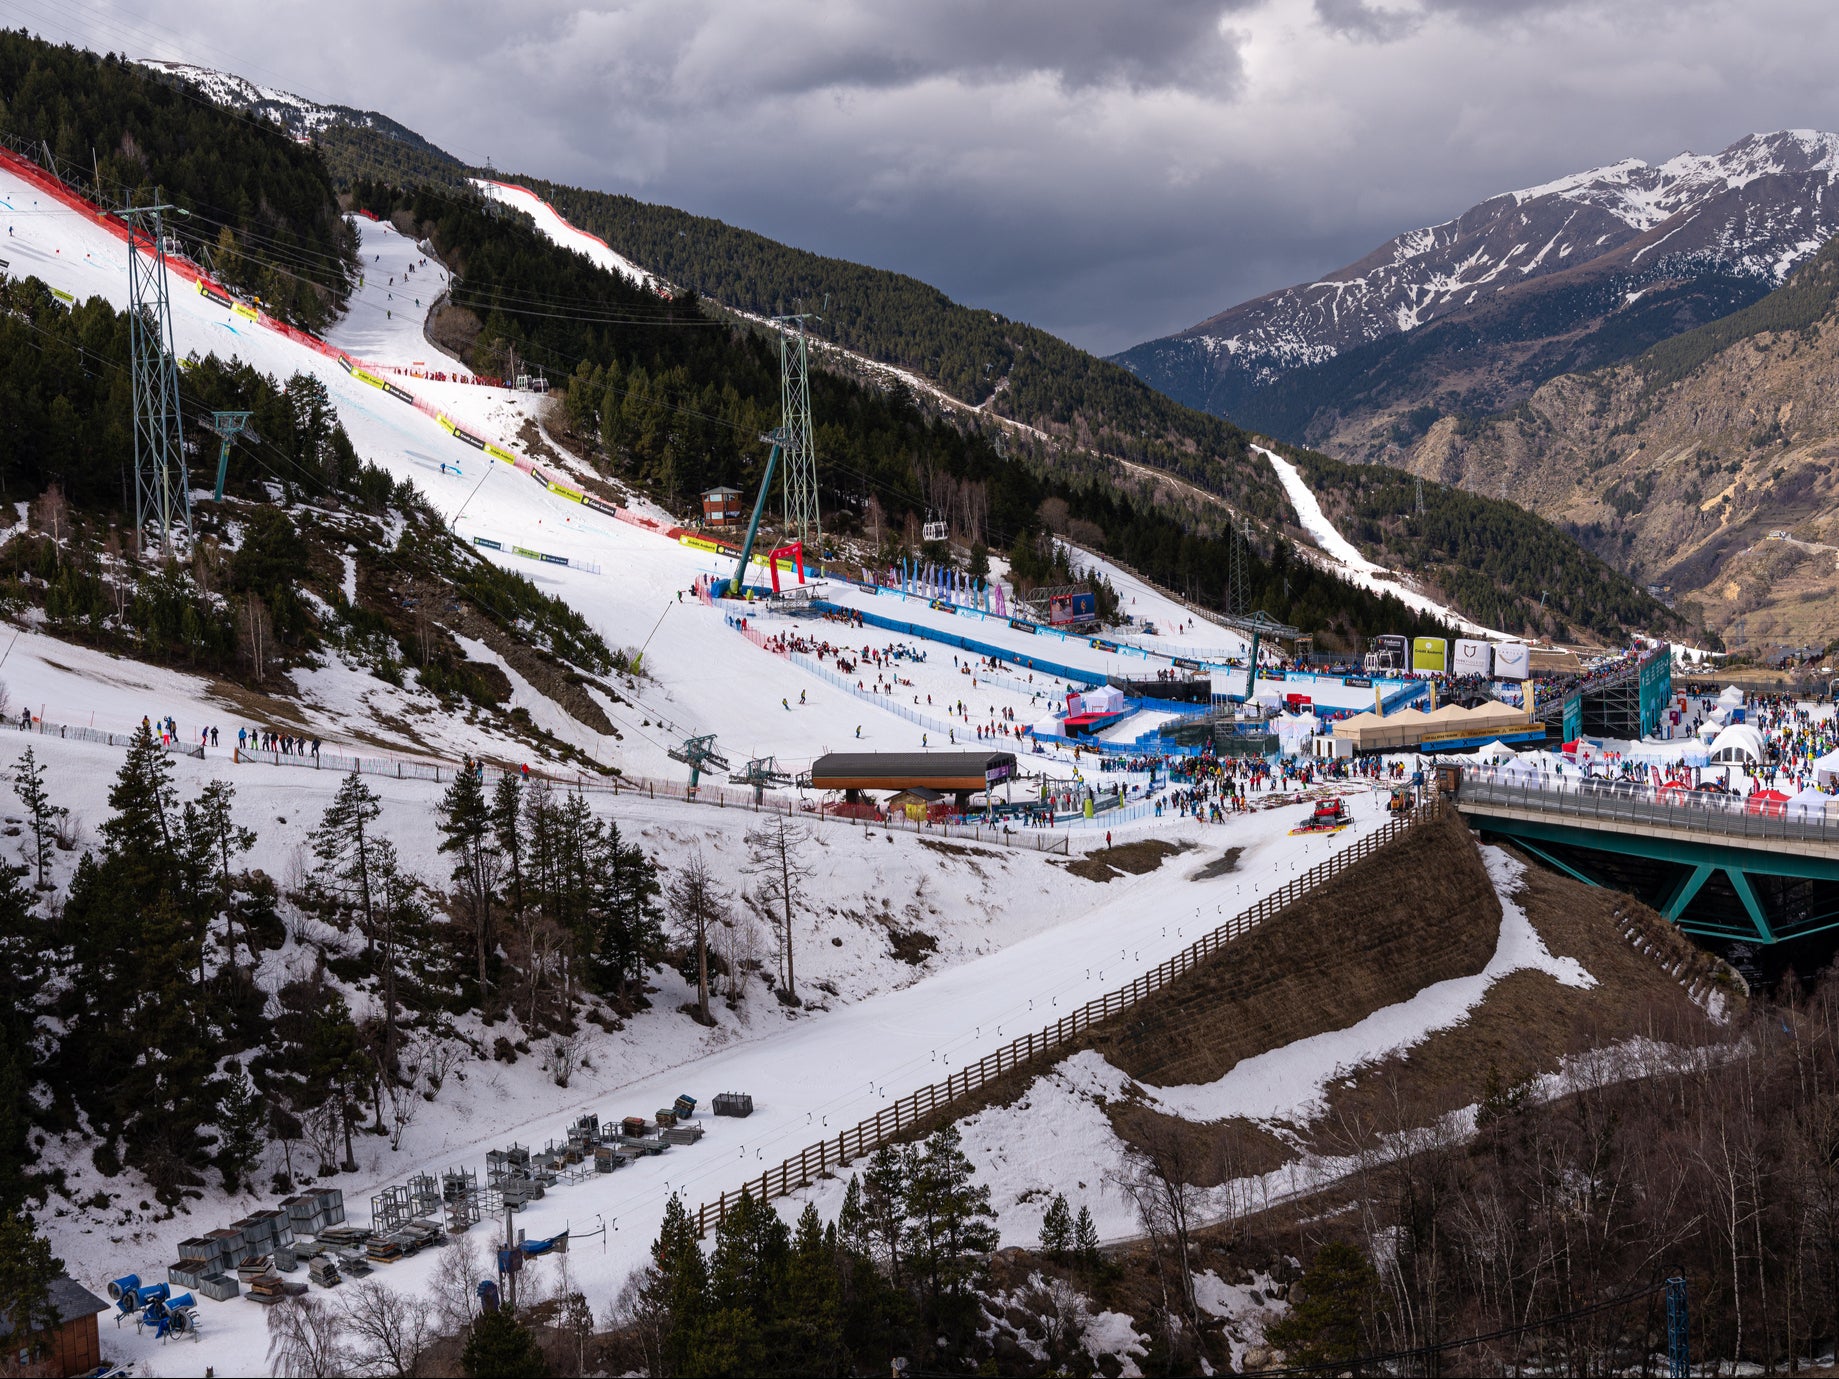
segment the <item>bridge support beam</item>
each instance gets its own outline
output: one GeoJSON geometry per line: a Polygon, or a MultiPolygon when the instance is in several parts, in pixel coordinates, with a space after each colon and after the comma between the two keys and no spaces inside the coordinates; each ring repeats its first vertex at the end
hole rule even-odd
{"type": "Polygon", "coordinates": [[[1603,882],[1598,878],[1590,874],[1574,863],[1564,860],[1548,849],[1523,838],[1514,838],[1513,842],[1517,847],[1557,870],[1584,884],[1603,889],[1603,882]]]}
{"type": "Polygon", "coordinates": [[[1700,864],[1686,870],[1664,898],[1659,910],[1668,923],[1677,923],[1684,910],[1710,877],[1714,869],[1710,864],[1700,864]]]}
{"type": "Polygon", "coordinates": [[[1725,874],[1755,926],[1760,940],[1766,944],[1776,942],[1774,932],[1746,874],[1738,867],[1725,868],[1725,874]]]}

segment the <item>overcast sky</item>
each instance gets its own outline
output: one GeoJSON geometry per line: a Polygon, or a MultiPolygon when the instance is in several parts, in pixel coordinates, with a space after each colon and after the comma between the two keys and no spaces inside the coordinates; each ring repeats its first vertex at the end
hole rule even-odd
{"type": "Polygon", "coordinates": [[[1398,231],[1447,219],[1489,194],[1619,159],[1714,151],[1755,130],[1839,127],[1832,58],[1839,49],[1839,7],[1830,0],[934,0],[493,0],[140,0],[128,7],[83,0],[0,0],[4,22],[101,49],[216,66],[315,99],[383,110],[464,159],[682,206],[804,247],[918,275],[963,302],[991,307],[1104,353],[1190,325],[1226,306],[1353,261],[1398,231]]]}

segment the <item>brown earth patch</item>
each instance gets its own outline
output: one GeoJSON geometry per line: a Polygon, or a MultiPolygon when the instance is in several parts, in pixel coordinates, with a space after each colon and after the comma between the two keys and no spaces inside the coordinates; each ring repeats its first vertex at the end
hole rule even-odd
{"type": "Polygon", "coordinates": [[[1238,862],[1244,851],[1244,847],[1236,846],[1225,850],[1221,857],[1207,864],[1190,874],[1190,881],[1211,880],[1236,871],[1238,862]]]}
{"type": "Polygon", "coordinates": [[[1153,1086],[1214,1082],[1243,1059],[1316,1034],[1348,1027],[1378,1009],[1403,1001],[1431,982],[1478,973],[1493,954],[1500,922],[1499,904],[1470,834],[1453,811],[1444,811],[1235,942],[1145,1003],[1095,1030],[1092,1044],[1122,1071],[1153,1086]]]}
{"type": "Polygon", "coordinates": [[[1642,1037],[1666,1044],[1693,1046],[1718,1038],[1720,1030],[1688,996],[1688,985],[1717,984],[1733,1007],[1741,1000],[1718,959],[1694,946],[1650,908],[1621,893],[1588,886],[1523,859],[1527,869],[1517,900],[1552,954],[1575,958],[1598,983],[1589,990],[1566,986],[1547,973],[1522,969],[1496,982],[1466,1020],[1407,1049],[1359,1069],[1329,1090],[1314,1149],[1342,1153],[1378,1133],[1416,1126],[1478,1101],[1489,1088],[1500,1090],[1561,1068],[1565,1058],[1642,1037]],[[1632,927],[1649,953],[1643,953],[1623,934],[1632,927]]]}
{"type": "Polygon", "coordinates": [[[1164,860],[1188,850],[1189,844],[1152,839],[1138,841],[1092,850],[1065,864],[1068,873],[1093,881],[1106,882],[1121,874],[1143,875],[1156,870],[1164,860]]]}

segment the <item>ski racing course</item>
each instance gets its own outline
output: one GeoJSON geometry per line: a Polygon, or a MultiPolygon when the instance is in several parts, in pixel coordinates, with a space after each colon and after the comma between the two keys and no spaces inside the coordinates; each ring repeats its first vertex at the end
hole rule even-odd
{"type": "MultiPolygon", "coordinates": [[[[488,1149],[557,1139],[577,1113],[646,1114],[686,1091],[707,1107],[718,1091],[748,1091],[758,1109],[744,1122],[699,1117],[707,1138],[531,1203],[517,1222],[533,1239],[607,1223],[601,1251],[586,1242],[568,1257],[573,1282],[602,1310],[651,1243],[663,1203],[676,1192],[694,1206],[1093,996],[1125,983],[1332,851],[1384,824],[1382,801],[1362,794],[1342,840],[1289,836],[1296,809],[1257,811],[1215,828],[1166,816],[1152,826],[1171,841],[1246,849],[1234,874],[1197,882],[1179,858],[1144,876],[1080,883],[1041,857],[1015,862],[1005,890],[977,882],[957,894],[958,956],[893,990],[880,977],[853,1003],[702,1030],[670,1008],[685,992],[673,973],[663,977],[654,1010],[566,1091],[549,1084],[533,1065],[467,1064],[466,1092],[427,1107],[395,1153],[372,1141],[358,1173],[330,1178],[362,1221],[370,1193],[417,1171],[480,1165],[488,1149]]],[[[361,221],[365,280],[330,343],[364,354],[354,361],[257,320],[173,274],[173,322],[178,352],[235,356],[280,379],[307,372],[325,384],[360,455],[415,483],[460,535],[570,559],[566,566],[479,548],[578,609],[613,646],[644,647],[647,674],[630,705],[602,704],[624,733],[618,761],[634,774],[675,774],[665,751],[690,732],[715,732],[732,758],[771,754],[796,765],[836,746],[907,750],[946,747],[933,732],[744,639],[724,614],[683,593],[699,575],[728,576],[732,566],[649,527],[590,509],[455,434],[462,429],[512,455],[524,427],[540,427],[525,398],[506,390],[416,375],[465,372],[434,353],[422,330],[443,272],[389,225],[361,221]]],[[[205,681],[94,655],[25,633],[4,672],[17,697],[67,721],[127,731],[147,712],[178,709],[195,725],[241,721],[205,681]]],[[[106,227],[11,166],[0,167],[0,210],[13,274],[38,276],[60,292],[125,304],[127,245],[106,227]]],[[[47,1215],[55,1246],[89,1287],[128,1270],[159,1278],[181,1239],[271,1201],[212,1194],[186,1214],[130,1234],[77,1208],[47,1215]]],[[[966,701],[955,727],[961,746],[976,742],[970,725],[1005,707],[1030,722],[1055,684],[1013,667],[987,675],[935,642],[888,667],[905,682],[882,697],[953,725],[947,706],[966,701]]],[[[229,764],[227,749],[174,763],[183,794],[222,774],[266,824],[268,865],[281,868],[340,783],[336,773],[229,764]]],[[[196,1345],[105,1328],[110,1350],[167,1374],[265,1370],[264,1310],[235,1299],[202,1307],[196,1345]]],[[[886,830],[823,827],[817,843],[839,883],[899,899],[950,864],[886,830]]],[[[751,816],[641,798],[591,796],[594,809],[642,838],[668,832],[729,846],[751,816]]],[[[975,634],[1021,659],[1045,653],[1040,640],[1006,625],[828,581],[839,605],[897,615],[936,636],[975,634]]],[[[103,746],[21,735],[47,761],[56,790],[90,820],[102,819],[119,753],[103,746]]],[[[441,787],[382,777],[374,785],[405,840],[405,862],[428,877],[444,874],[425,827],[441,787]]],[[[332,738],[353,712],[357,689],[331,667],[299,676],[308,731],[332,738]]],[[[1158,662],[1133,649],[1054,639],[1052,658],[1094,674],[1141,674],[1158,662]]],[[[908,639],[823,621],[770,619],[767,635],[790,629],[854,651],[908,639]]],[[[1179,606],[1131,580],[1133,611],[1171,629],[1188,618],[1179,606]]],[[[435,1264],[427,1254],[378,1271],[392,1287],[422,1288],[435,1264]]],[[[808,943],[817,950],[831,929],[814,914],[808,943]]],[[[826,970],[801,948],[816,981],[826,970]]]]}

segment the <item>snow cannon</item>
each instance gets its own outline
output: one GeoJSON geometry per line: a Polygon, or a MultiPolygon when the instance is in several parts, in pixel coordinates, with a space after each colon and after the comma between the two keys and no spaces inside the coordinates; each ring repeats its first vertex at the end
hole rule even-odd
{"type": "Polygon", "coordinates": [[[192,1335],[195,1339],[197,1332],[196,1304],[192,1295],[187,1293],[166,1303],[166,1312],[158,1331],[162,1338],[169,1333],[173,1335],[192,1335]]]}
{"type": "Polygon", "coordinates": [[[498,1285],[493,1280],[483,1280],[477,1286],[476,1292],[480,1300],[482,1310],[487,1313],[492,1313],[497,1311],[499,1307],[499,1292],[498,1285]]]}
{"type": "Polygon", "coordinates": [[[137,1290],[141,1282],[137,1274],[131,1273],[110,1281],[107,1285],[107,1294],[110,1302],[119,1302],[124,1294],[137,1290]]]}

